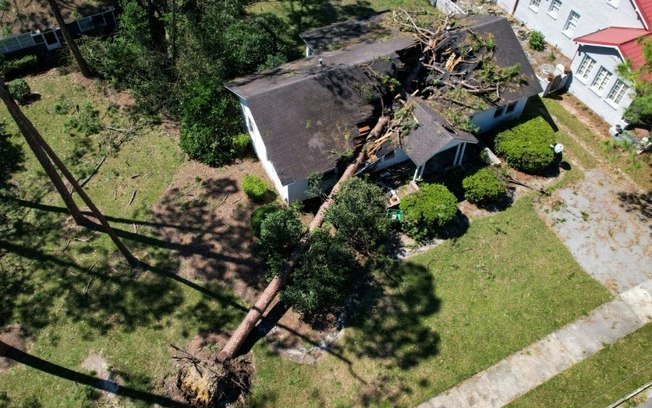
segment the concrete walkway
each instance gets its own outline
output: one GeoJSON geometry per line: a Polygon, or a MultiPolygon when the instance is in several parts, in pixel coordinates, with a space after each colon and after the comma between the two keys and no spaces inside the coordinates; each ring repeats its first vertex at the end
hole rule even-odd
{"type": "Polygon", "coordinates": [[[647,280],[617,295],[615,299],[595,309],[587,316],[567,325],[520,351],[466,380],[444,393],[421,404],[419,408],[501,407],[555,376],[568,368],[594,354],[603,348],[652,321],[652,280],[647,280]]]}

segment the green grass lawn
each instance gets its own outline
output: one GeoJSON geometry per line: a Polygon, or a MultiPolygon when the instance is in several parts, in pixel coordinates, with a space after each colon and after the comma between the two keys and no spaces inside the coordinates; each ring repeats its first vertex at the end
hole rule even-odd
{"type": "Polygon", "coordinates": [[[513,402],[509,407],[589,407],[606,406],[615,402],[641,386],[652,380],[652,357],[650,353],[652,346],[652,324],[648,324],[569,369],[521,397],[513,402]]]}
{"type": "Polygon", "coordinates": [[[277,358],[262,346],[257,347],[256,360],[258,381],[253,393],[262,405],[291,406],[346,406],[350,405],[411,406],[441,392],[583,315],[611,298],[608,292],[581,270],[568,251],[537,215],[529,198],[524,198],[506,211],[493,217],[474,221],[465,234],[412,259],[395,275],[383,277],[384,288],[370,294],[362,304],[361,312],[334,355],[327,356],[316,365],[301,365],[277,358]],[[376,305],[368,300],[384,291],[388,299],[376,305]]]}
{"type": "MultiPolygon", "coordinates": [[[[612,167],[620,169],[630,176],[632,180],[645,190],[652,190],[652,177],[650,177],[650,166],[652,166],[652,157],[650,154],[638,156],[633,152],[628,152],[624,151],[619,147],[605,143],[606,140],[598,135],[564,109],[559,101],[553,99],[543,98],[545,106],[559,124],[568,129],[585,145],[612,167]]],[[[597,164],[595,158],[592,158],[588,153],[584,152],[581,160],[589,166],[593,167],[597,164]]],[[[562,143],[572,144],[577,144],[576,142],[568,139],[562,143]]],[[[580,147],[578,151],[584,150],[580,147]]]]}
{"type": "MultiPolygon", "coordinates": [[[[158,126],[134,122],[115,106],[116,95],[104,91],[95,81],[83,86],[74,84],[73,77],[51,71],[47,74],[26,78],[34,91],[41,93],[41,99],[23,107],[25,113],[75,175],[83,178],[107,152],[108,157],[98,174],[86,185],[86,190],[106,215],[123,220],[112,225],[132,233],[134,225],[139,226],[138,241],[124,240],[139,256],[155,266],[154,271],[141,272],[138,277],[121,262],[110,240],[105,235],[67,226],[59,197],[50,191],[50,184],[4,108],[0,109],[0,117],[11,137],[2,143],[2,166],[0,185],[8,181],[16,186],[12,190],[2,188],[0,241],[0,326],[18,322],[29,334],[28,349],[30,354],[61,367],[87,374],[79,366],[91,350],[102,355],[113,369],[119,372],[127,387],[143,391],[153,391],[171,365],[169,343],[182,345],[200,331],[233,326],[242,316],[241,310],[228,304],[238,304],[228,292],[213,285],[198,290],[190,284],[168,278],[165,274],[177,272],[179,255],[146,239],[157,237],[147,224],[150,220],[149,210],[170,182],[183,157],[177,146],[177,141],[158,126]],[[118,128],[138,128],[116,151],[109,144],[122,134],[105,130],[96,135],[86,136],[65,132],[65,122],[76,115],[74,106],[90,103],[99,111],[102,124],[118,128]],[[53,107],[62,97],[74,107],[66,114],[56,114],[53,107]],[[128,204],[133,191],[138,191],[132,203],[128,204]]],[[[18,406],[28,398],[36,396],[47,407],[91,406],[97,395],[90,388],[25,365],[20,365],[0,375],[0,393],[5,391],[12,404],[18,406]]],[[[151,404],[133,399],[121,402],[122,406],[151,404]]]]}
{"type": "MultiPolygon", "coordinates": [[[[2,214],[0,242],[0,326],[17,322],[30,333],[28,352],[59,367],[83,373],[80,364],[91,351],[101,354],[131,389],[159,393],[160,380],[171,367],[169,343],[182,346],[198,332],[234,327],[243,314],[236,298],[214,284],[188,282],[168,277],[179,267],[179,254],[163,246],[150,226],[150,209],[172,179],[183,158],[174,139],[157,126],[138,123],[138,130],[116,151],[108,147],[121,134],[105,130],[94,136],[70,135],[64,124],[77,113],[55,114],[53,106],[63,96],[75,105],[94,104],[104,125],[130,129],[135,124],[114,105],[114,96],[93,83],[75,86],[71,76],[52,73],[28,78],[29,85],[43,97],[23,109],[75,174],[83,178],[107,152],[109,158],[85,188],[119,229],[131,231],[136,224],[141,239],[125,241],[135,252],[156,267],[149,271],[132,271],[123,264],[106,236],[66,225],[62,206],[3,108],[0,113],[11,136],[1,149],[3,162],[0,184],[8,179],[18,187],[11,191],[2,191],[2,214]],[[128,201],[136,190],[133,204],[128,201]]],[[[360,298],[357,316],[331,354],[313,365],[302,365],[276,355],[261,341],[254,347],[256,374],[252,405],[271,406],[346,406],[355,405],[406,406],[415,404],[446,389],[586,313],[611,298],[607,291],[582,271],[570,254],[534,211],[529,196],[498,215],[472,222],[466,233],[404,263],[398,272],[379,273],[377,283],[360,298]]],[[[0,391],[17,406],[33,395],[49,407],[90,406],[98,395],[86,387],[22,364],[0,375],[0,391]]],[[[149,406],[147,401],[129,400],[120,404],[149,406]]]]}

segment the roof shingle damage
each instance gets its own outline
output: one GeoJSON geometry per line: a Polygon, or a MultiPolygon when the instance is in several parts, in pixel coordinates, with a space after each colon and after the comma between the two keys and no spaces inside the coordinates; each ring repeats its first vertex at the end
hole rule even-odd
{"type": "MultiPolygon", "coordinates": [[[[226,86],[250,109],[266,148],[268,157],[284,185],[304,179],[312,172],[325,172],[336,167],[337,158],[352,152],[354,140],[360,136],[357,125],[370,123],[378,114],[378,105],[371,102],[367,94],[374,81],[370,76],[370,68],[375,75],[393,75],[398,71],[408,69],[403,65],[404,55],[417,44],[413,35],[396,31],[388,40],[367,39],[339,50],[324,52],[316,56],[286,64],[268,71],[229,82],[226,86]]],[[[541,92],[540,85],[508,21],[502,18],[485,16],[468,19],[464,25],[480,35],[491,33],[496,43],[492,58],[497,67],[520,65],[523,81],[519,86],[509,87],[500,96],[500,103],[510,103],[541,92]]],[[[453,138],[469,142],[478,142],[471,134],[449,128],[446,121],[431,107],[418,101],[416,111],[419,125],[408,137],[406,143],[408,155],[416,162],[423,162],[453,138]]],[[[320,35],[324,37],[323,28],[320,35]]]]}

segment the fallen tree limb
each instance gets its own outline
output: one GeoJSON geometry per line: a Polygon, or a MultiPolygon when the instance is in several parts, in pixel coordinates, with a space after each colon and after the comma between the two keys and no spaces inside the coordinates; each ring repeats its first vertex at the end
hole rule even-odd
{"type": "MultiPolygon", "coordinates": [[[[348,166],[331,191],[328,197],[320,207],[316,215],[309,225],[300,242],[291,255],[284,273],[273,278],[263,291],[233,334],[218,355],[218,360],[223,362],[234,357],[244,342],[275,298],[280,290],[284,287],[308,241],[309,233],[318,228],[323,222],[326,213],[333,203],[334,198],[340,191],[345,181],[353,177],[357,170],[364,162],[366,155],[366,146],[363,146],[353,163],[348,166]]],[[[389,121],[389,116],[382,116],[368,136],[367,141],[378,137],[389,121]]]]}

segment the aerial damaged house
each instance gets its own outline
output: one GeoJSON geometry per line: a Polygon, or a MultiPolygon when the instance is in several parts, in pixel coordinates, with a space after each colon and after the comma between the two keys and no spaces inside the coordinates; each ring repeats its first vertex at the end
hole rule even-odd
{"type": "Polygon", "coordinates": [[[318,55],[248,77],[234,80],[225,85],[239,98],[246,127],[258,156],[280,195],[287,202],[305,199],[308,180],[320,175],[324,190],[335,182],[341,165],[349,159],[357,146],[361,145],[383,110],[389,109],[407,118],[403,124],[389,128],[381,138],[368,147],[367,170],[381,170],[410,159],[416,167],[415,180],[436,162],[443,162],[447,165],[461,165],[467,143],[478,143],[472,133],[485,132],[503,121],[520,115],[528,98],[542,91],[508,21],[498,17],[474,17],[443,24],[436,30],[437,38],[423,36],[421,32],[392,29],[380,18],[389,18],[388,13],[355,22],[330,26],[335,32],[320,28],[301,35],[310,50],[318,55]],[[397,99],[398,87],[407,97],[397,99]],[[377,28],[371,31],[365,23],[377,28]]]}

